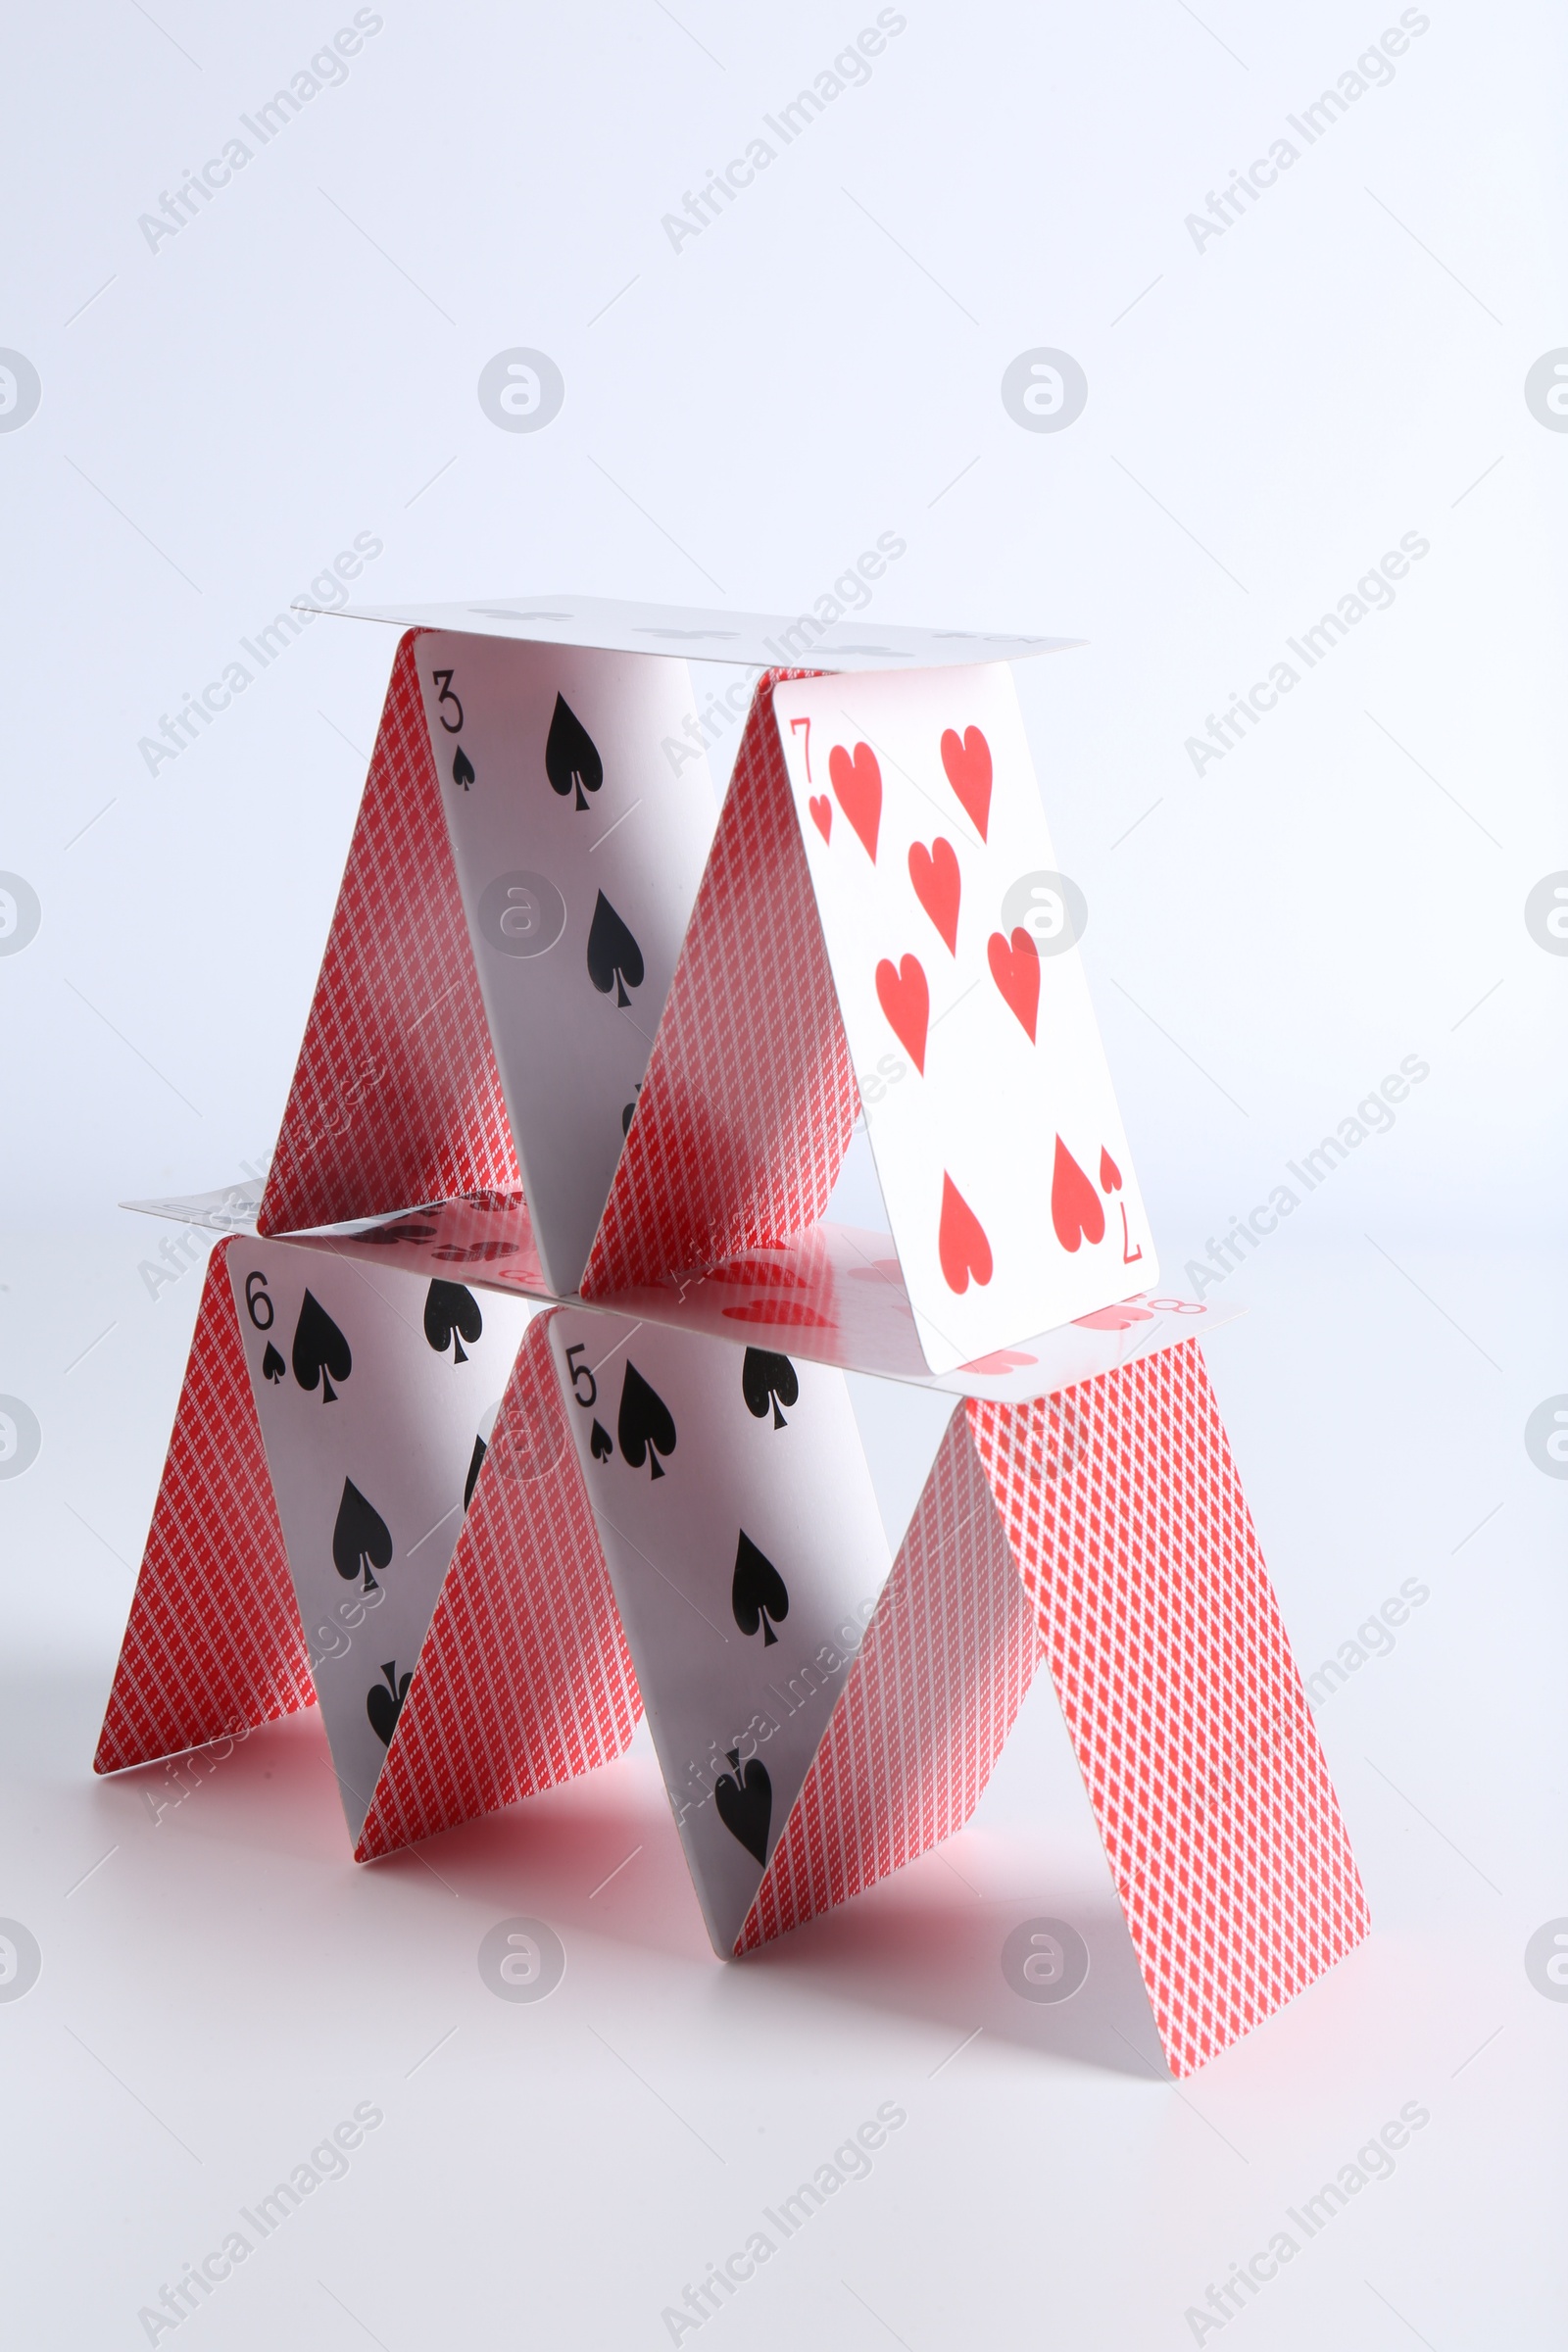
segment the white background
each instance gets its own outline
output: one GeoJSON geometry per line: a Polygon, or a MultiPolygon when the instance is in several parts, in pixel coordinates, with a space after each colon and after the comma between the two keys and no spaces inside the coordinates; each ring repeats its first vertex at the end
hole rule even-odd
{"type": "Polygon", "coordinates": [[[351,16],[122,4],[12,20],[1,159],[11,229],[0,337],[39,370],[39,411],[0,443],[7,615],[1,863],[38,894],[38,936],[0,963],[6,1120],[0,1388],[37,1413],[43,1451],[0,1495],[6,1785],[0,1908],[38,1936],[44,1975],[0,2020],[9,2331],[27,2345],[143,2343],[136,2311],[362,2099],[387,2124],[187,2327],[210,2344],[667,2343],[659,2313],[887,2098],[908,2127],[710,2328],[734,2344],[1192,2343],[1184,2312],[1410,2098],[1433,2122],[1380,2182],[1221,2332],[1259,2346],[1549,2345],[1563,2171],[1551,2105],[1568,2016],[1525,1976],[1527,1937],[1564,1912],[1562,1484],[1526,1454],[1526,1415],[1566,1389],[1559,1258],[1564,959],[1526,931],[1525,895],[1568,859],[1560,782],[1562,437],[1526,408],[1526,370],[1568,338],[1562,279],[1561,19],[1545,7],[1432,7],[1430,29],[1241,220],[1199,251],[1183,221],[1339,77],[1399,12],[1150,0],[1118,11],[908,6],[906,30],[714,223],[674,251],[660,221],[847,46],[874,9],[402,10],[197,219],[153,253],[136,223],[351,16]],[[802,611],[886,530],[907,541],[870,608],[884,619],[1087,637],[1019,676],[1057,851],[1090,904],[1084,955],[1163,1261],[1173,1274],[1412,1053],[1432,1077],[1256,1254],[1250,1318],[1214,1341],[1214,1378],[1303,1670],[1414,1575],[1432,1599],[1320,1714],[1378,1931],[1329,1981],[1178,2092],[1166,2082],[1053,1697],[1038,1688],[973,1832],[883,1891],[744,1970],[711,1963],[649,1756],[373,1872],[353,1871],[316,1721],[258,1737],[178,1807],[160,1775],[95,1788],[87,1771],[172,1415],[200,1275],[147,1291],[159,1230],[113,1210],[118,1198],[227,1182],[270,1148],[314,981],[393,646],[389,631],[318,620],[178,760],[150,776],[137,746],[362,531],[382,539],[368,601],[553,590],[802,611]],[[1432,551],[1245,742],[1198,777],[1184,744],[1410,530],[1432,551]],[[1005,1933],[1035,1913],[1076,1920],[1095,1957],[1089,1985],[1060,2011],[1017,2001],[996,1962],[1005,1933]],[[474,1967],[480,1936],[514,1912],[555,1924],[568,1974],[541,2007],[492,2000],[474,1967]],[[479,369],[512,345],[553,356],[566,400],[540,433],[498,431],[477,404],[479,369]],[[1090,398],[1064,432],[1022,431],[999,397],[1004,368],[1036,345],[1073,354],[1090,398]]]}

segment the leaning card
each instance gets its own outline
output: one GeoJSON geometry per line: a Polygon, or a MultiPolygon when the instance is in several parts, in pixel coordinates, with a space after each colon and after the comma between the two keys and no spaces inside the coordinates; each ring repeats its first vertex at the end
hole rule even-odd
{"type": "MultiPolygon", "coordinates": [[[[321,1712],[351,1832],[358,1838],[487,1448],[490,1431],[531,1310],[524,1302],[454,1281],[350,1260],[318,1247],[240,1238],[230,1245],[228,1265],[270,1477],[321,1712]]],[[[214,1592],[213,1609],[231,1605],[228,1595],[214,1592]]]]}
{"type": "Polygon", "coordinates": [[[714,828],[715,808],[686,662],[661,654],[632,655],[430,632],[415,648],[430,738],[483,999],[544,1270],[557,1293],[576,1291],[635,1108],[714,828]]]}
{"type": "Polygon", "coordinates": [[[890,1567],[889,1550],[843,1374],[779,1352],[568,1308],[552,1317],[550,1335],[582,1468],[665,1783],[715,1951],[729,1953],[821,1739],[890,1567]]]}
{"type": "Polygon", "coordinates": [[[943,1373],[1151,1286],[1158,1270],[1045,818],[1011,676],[1004,664],[916,672],[826,676],[778,684],[773,705],[887,1214],[928,1366],[943,1373]]]}

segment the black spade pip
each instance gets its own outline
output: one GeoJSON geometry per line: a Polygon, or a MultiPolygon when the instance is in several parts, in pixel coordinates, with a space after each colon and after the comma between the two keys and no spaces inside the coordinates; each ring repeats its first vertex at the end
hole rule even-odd
{"type": "Polygon", "coordinates": [[[481,1338],[483,1329],[482,1314],[477,1300],[466,1286],[434,1278],[430,1283],[423,1312],[423,1329],[428,1344],[432,1349],[443,1353],[450,1346],[454,1350],[454,1363],[467,1361],[462,1343],[466,1339],[471,1347],[481,1338]]]}
{"type": "Polygon", "coordinates": [[[726,1828],[760,1864],[765,1864],[771,1810],[771,1782],[765,1767],[755,1755],[741,1767],[738,1748],[726,1752],[732,1771],[718,1776],[713,1790],[717,1813],[726,1828]]]}
{"type": "Polygon", "coordinates": [[[760,1625],[765,1646],[776,1643],[773,1622],[783,1623],[789,1612],[788,1590],[773,1564],[742,1529],[740,1533],[732,1583],[732,1612],[738,1628],[746,1637],[755,1637],[760,1625]]]}
{"type": "Polygon", "coordinates": [[[575,808],[581,811],[589,807],[583,793],[598,793],[603,783],[603,762],[594,742],[564,697],[558,694],[546,743],[545,761],[548,778],[556,794],[566,798],[575,790],[575,808]]]}
{"type": "Polygon", "coordinates": [[[644,960],[636,939],[602,891],[598,895],[588,936],[586,958],[590,980],[597,991],[608,996],[613,988],[619,1007],[629,1007],[627,989],[641,987],[645,974],[644,960]]]}
{"type": "Polygon", "coordinates": [[[320,1381],[323,1403],[337,1400],[331,1381],[346,1382],[352,1372],[352,1352],[345,1335],[308,1288],[304,1296],[293,1339],[291,1354],[294,1376],[301,1387],[311,1393],[320,1381]]]}
{"type": "Polygon", "coordinates": [[[653,1480],[665,1476],[660,1457],[671,1455],[676,1446],[676,1427],[667,1406],[628,1358],[624,1374],[616,1431],[621,1455],[632,1468],[639,1470],[647,1459],[653,1480]]]}
{"type": "Polygon", "coordinates": [[[484,1438],[476,1435],[464,1489],[464,1509],[466,1514],[469,1508],[488,1449],[484,1438]]]}
{"type": "Polygon", "coordinates": [[[393,1540],[385,1521],[351,1480],[346,1477],[332,1536],[332,1555],[338,1574],[347,1582],[363,1574],[363,1590],[368,1592],[378,1589],[370,1568],[386,1569],[393,1556],[393,1540]]]}
{"type": "Polygon", "coordinates": [[[372,1685],[367,1696],[367,1713],[371,1729],[384,1746],[389,1744],[412,1681],[412,1669],[397,1677],[396,1660],[383,1663],[381,1670],[386,1685],[372,1685]]]}
{"type": "Polygon", "coordinates": [[[774,1429],[787,1427],[781,1404],[793,1405],[798,1401],[799,1384],[795,1369],[787,1355],[749,1347],[745,1351],[742,1370],[743,1396],[749,1411],[756,1418],[764,1420],[771,1404],[774,1429]]]}

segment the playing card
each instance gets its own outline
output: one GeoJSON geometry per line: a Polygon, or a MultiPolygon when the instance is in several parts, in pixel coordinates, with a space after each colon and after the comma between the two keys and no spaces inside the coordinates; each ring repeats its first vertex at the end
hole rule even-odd
{"type": "Polygon", "coordinates": [[[854,1124],[856,1094],[853,1070],[772,710],[772,675],[756,687],[691,925],[684,941],[626,1151],[617,1171],[582,1287],[583,1295],[609,1299],[618,1291],[798,1233],[823,1216],[854,1124]]]}
{"type": "Polygon", "coordinates": [[[889,1570],[889,1551],[843,1374],[785,1354],[569,1308],[553,1318],[550,1335],[581,1464],[663,1776],[715,1951],[729,1953],[818,1745],[889,1570]]]}
{"type": "Polygon", "coordinates": [[[966,1412],[956,1407],[940,1433],[888,1581],[844,1692],[744,1925],[742,1948],[750,1949],[844,1900],[963,1828],[979,1801],[1044,1650],[1038,1626],[1002,1516],[981,1468],[966,1412]]]}
{"type": "Polygon", "coordinates": [[[779,663],[795,624],[553,600],[548,612],[480,606],[408,614],[267,1191],[148,1203],[219,1232],[95,1767],[118,1772],[320,1701],[358,1859],[375,1857],[605,1764],[629,1741],[642,1698],[714,1948],[752,1948],[911,1859],[970,1817],[1040,1654],[1049,1662],[1169,2062],[1180,2075],[1247,2032],[1366,1934],[1366,1905],[1195,1336],[1237,1309],[1167,1292],[1158,1273],[1075,951],[1080,894],[1055,868],[1009,680],[993,663],[1040,644],[849,629],[797,658],[895,664],[886,674],[758,680],[717,831],[685,669],[661,645],[779,663]],[[892,1235],[827,1221],[861,1103],[892,1235]],[[891,1572],[877,1496],[907,1529],[891,1572]],[[476,639],[474,619],[532,636],[476,639]]]}
{"type": "Polygon", "coordinates": [[[901,674],[827,676],[778,684],[773,704],[879,1181],[926,1362],[945,1372],[1150,1287],[1158,1268],[1075,942],[1061,927],[1059,882],[1010,672],[990,666],[901,674]]]}
{"type": "Polygon", "coordinates": [[[556,1293],[576,1291],[622,1149],[712,837],[716,813],[705,757],[687,737],[696,703],[684,660],[429,633],[415,648],[434,760],[484,1004],[543,1266],[556,1293]]]}
{"type": "MultiPolygon", "coordinates": [[[[494,1417],[531,1311],[524,1302],[451,1281],[338,1257],[320,1248],[238,1238],[230,1247],[228,1268],[270,1472],[315,1682],[351,1834],[357,1840],[480,1468],[494,1417]]],[[[231,1605],[228,1595],[212,1593],[214,1610],[231,1605]]]]}

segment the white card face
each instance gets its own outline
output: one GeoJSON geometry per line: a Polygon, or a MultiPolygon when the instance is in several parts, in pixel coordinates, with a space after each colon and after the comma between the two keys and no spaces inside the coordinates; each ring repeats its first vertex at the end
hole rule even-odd
{"type": "Polygon", "coordinates": [[[416,656],[444,808],[487,1016],[542,1261],[552,1289],[568,1295],[578,1287],[625,1140],[717,818],[706,760],[686,735],[696,705],[684,660],[433,633],[416,640],[416,656]],[[681,747],[677,774],[665,745],[681,747]]]}
{"type": "Polygon", "coordinates": [[[567,1308],[553,1317],[550,1334],[573,1434],[667,1790],[715,1951],[729,1954],[826,1727],[892,1562],[843,1374],[768,1351],[567,1308]]]}
{"type": "Polygon", "coordinates": [[[494,1419],[532,1309],[519,1299],[275,1242],[241,1238],[230,1246],[228,1264],[266,1453],[321,1712],[351,1834],[357,1840],[459,1535],[494,1419]]]}
{"type": "Polygon", "coordinates": [[[1061,928],[1059,880],[1011,676],[1004,665],[892,675],[827,676],[778,685],[773,703],[874,1158],[922,1349],[932,1372],[946,1372],[1152,1286],[1158,1268],[1076,946],[1061,928]]]}

